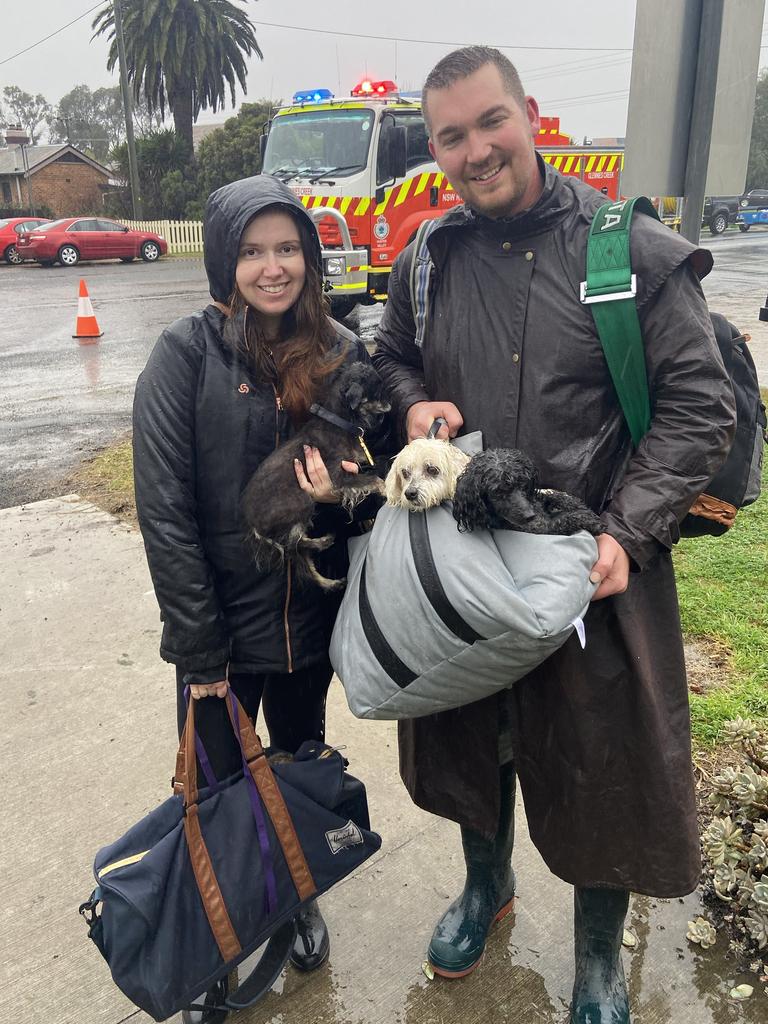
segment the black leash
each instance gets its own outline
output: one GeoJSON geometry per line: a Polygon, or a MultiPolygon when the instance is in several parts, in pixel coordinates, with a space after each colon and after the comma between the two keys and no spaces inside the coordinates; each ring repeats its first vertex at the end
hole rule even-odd
{"type": "Polygon", "coordinates": [[[317,403],[314,403],[310,406],[309,413],[343,430],[348,434],[357,435],[359,443],[370,466],[374,466],[374,461],[368,448],[364,440],[364,432],[362,428],[350,421],[346,420],[327,409],[317,403]]]}

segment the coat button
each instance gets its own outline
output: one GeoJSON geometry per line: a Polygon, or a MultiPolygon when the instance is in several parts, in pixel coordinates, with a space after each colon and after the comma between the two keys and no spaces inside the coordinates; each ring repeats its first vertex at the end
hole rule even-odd
{"type": "Polygon", "coordinates": [[[512,243],[509,241],[504,241],[501,247],[504,252],[509,252],[512,248],[512,243]]]}
{"type": "Polygon", "coordinates": [[[515,364],[516,363],[518,362],[520,357],[518,353],[514,353],[512,356],[512,360],[515,364]]]}
{"type": "Polygon", "coordinates": [[[527,251],[525,254],[525,258],[527,261],[531,261],[534,257],[534,253],[531,251],[527,251]]]}

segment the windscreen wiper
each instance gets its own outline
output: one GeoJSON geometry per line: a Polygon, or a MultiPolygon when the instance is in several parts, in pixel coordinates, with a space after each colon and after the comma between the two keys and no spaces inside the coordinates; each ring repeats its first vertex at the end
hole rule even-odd
{"type": "Polygon", "coordinates": [[[269,173],[279,178],[284,184],[295,178],[300,176],[301,172],[299,169],[293,168],[279,168],[269,173]]]}
{"type": "Polygon", "coordinates": [[[312,184],[321,182],[331,184],[336,184],[330,179],[330,175],[336,175],[345,172],[351,172],[364,170],[365,165],[356,164],[331,168],[307,180],[312,184]]]}

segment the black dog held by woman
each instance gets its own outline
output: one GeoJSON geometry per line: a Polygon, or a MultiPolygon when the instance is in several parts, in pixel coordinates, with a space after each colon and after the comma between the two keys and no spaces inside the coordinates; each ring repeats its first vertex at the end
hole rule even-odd
{"type": "Polygon", "coordinates": [[[539,489],[536,469],[531,459],[518,449],[495,448],[474,455],[458,479],[453,504],[453,515],[462,531],[508,529],[537,534],[569,535],[584,530],[595,536],[604,531],[599,517],[578,500],[565,492],[539,489]]]}
{"type": "Polygon", "coordinates": [[[263,568],[276,568],[287,558],[294,559],[298,582],[313,582],[327,591],[344,587],[344,580],[331,580],[321,575],[312,561],[312,552],[325,550],[333,543],[333,536],[309,537],[308,532],[315,510],[312,495],[298,487],[293,461],[302,459],[305,445],[317,448],[325,463],[335,489],[341,494],[341,505],[349,510],[372,493],[383,493],[383,482],[377,475],[348,473],[341,466],[342,460],[356,462],[364,469],[374,464],[364,440],[365,431],[377,430],[390,407],[384,396],[381,379],[371,365],[357,361],[344,367],[330,379],[319,402],[311,406],[309,418],[294,435],[263,462],[244,489],[242,503],[244,518],[254,545],[257,564],[263,568]]]}

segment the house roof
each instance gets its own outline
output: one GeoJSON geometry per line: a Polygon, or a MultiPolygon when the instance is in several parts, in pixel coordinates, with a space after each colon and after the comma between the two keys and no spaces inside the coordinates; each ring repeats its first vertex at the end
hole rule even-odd
{"type": "MultiPolygon", "coordinates": [[[[63,156],[68,155],[88,164],[106,176],[110,176],[111,171],[102,164],[73,147],[67,144],[39,145],[25,147],[27,160],[30,173],[35,173],[63,156]]],[[[21,146],[13,145],[7,148],[0,149],[0,175],[23,175],[25,171],[21,146]]]]}
{"type": "Polygon", "coordinates": [[[202,140],[213,132],[224,126],[225,121],[220,121],[215,123],[197,124],[193,124],[193,148],[196,152],[202,140]]]}

